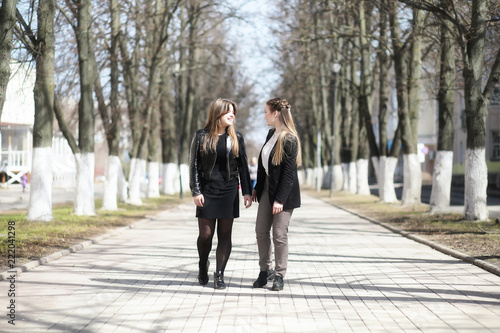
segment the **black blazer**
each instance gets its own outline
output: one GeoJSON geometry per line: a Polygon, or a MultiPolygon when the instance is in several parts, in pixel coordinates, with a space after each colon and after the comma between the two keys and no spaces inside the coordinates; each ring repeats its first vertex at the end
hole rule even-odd
{"type": "MultiPolygon", "coordinates": [[[[298,208],[301,204],[300,190],[297,172],[296,162],[298,153],[298,142],[296,136],[291,136],[285,141],[284,154],[281,164],[276,166],[271,163],[276,149],[276,143],[271,151],[268,164],[269,176],[269,192],[270,204],[273,205],[274,201],[283,204],[283,210],[298,208]]],[[[259,202],[265,186],[265,182],[267,175],[262,163],[262,149],[259,158],[257,180],[255,187],[257,194],[257,198],[259,202]]],[[[275,129],[271,129],[268,134],[266,140],[266,144],[275,132],[275,129]]]]}

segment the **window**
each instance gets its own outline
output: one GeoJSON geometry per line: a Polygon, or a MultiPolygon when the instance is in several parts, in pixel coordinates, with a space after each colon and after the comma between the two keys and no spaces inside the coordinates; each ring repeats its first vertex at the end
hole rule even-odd
{"type": "Polygon", "coordinates": [[[463,164],[464,162],[464,156],[463,147],[463,143],[461,140],[460,145],[459,152],[459,156],[460,164],[463,164]]]}
{"type": "Polygon", "coordinates": [[[500,132],[496,131],[495,131],[493,132],[492,133],[492,155],[491,159],[500,160],[500,132]]]}
{"type": "Polygon", "coordinates": [[[491,105],[499,105],[500,103],[500,87],[498,86],[496,86],[492,95],[491,101],[491,105]]]}

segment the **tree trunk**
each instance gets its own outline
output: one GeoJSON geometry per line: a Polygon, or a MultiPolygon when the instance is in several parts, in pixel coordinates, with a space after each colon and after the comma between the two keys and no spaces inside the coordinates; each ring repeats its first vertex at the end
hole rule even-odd
{"type": "Polygon", "coordinates": [[[371,110],[372,80],[372,73],[370,63],[370,44],[366,36],[366,32],[367,20],[365,16],[365,2],[360,2],[358,11],[359,22],[361,58],[361,66],[360,70],[361,76],[359,100],[360,126],[360,150],[358,154],[357,169],[358,174],[357,183],[357,194],[370,195],[368,180],[368,156],[378,157],[379,153],[373,128],[371,110]]]}
{"type": "Polygon", "coordinates": [[[333,135],[334,142],[333,143],[333,185],[335,191],[341,191],[343,183],[343,178],[340,153],[342,142],[342,138],[340,134],[341,124],[341,105],[339,96],[340,94],[343,78],[336,73],[337,78],[334,78],[335,83],[333,86],[332,91],[334,92],[332,100],[334,107],[333,117],[334,121],[333,130],[334,130],[333,135]]]}
{"type": "MultiPolygon", "coordinates": [[[[452,32],[453,26],[448,20],[442,20],[440,29],[441,37],[440,76],[440,83],[438,96],[439,114],[439,125],[436,160],[434,168],[430,201],[430,212],[446,212],[449,208],[452,176],[453,154],[454,126],[453,121],[455,106],[455,86],[456,76],[455,63],[456,59],[454,42],[452,32]]],[[[449,13],[451,9],[451,4],[446,0],[441,0],[441,4],[449,13]]]]}
{"type": "MultiPolygon", "coordinates": [[[[359,82],[357,74],[357,65],[356,67],[357,60],[353,53],[351,60],[351,96],[352,100],[351,119],[351,128],[350,132],[351,136],[350,141],[351,154],[348,166],[348,174],[349,176],[348,181],[349,187],[348,185],[349,192],[354,194],[357,193],[357,173],[356,162],[358,157],[360,137],[359,104],[359,82]]],[[[359,44],[356,40],[354,44],[359,44]]]]}
{"type": "Polygon", "coordinates": [[[339,143],[340,147],[339,152],[342,171],[342,178],[341,190],[348,191],[349,185],[348,170],[348,166],[350,162],[351,150],[351,111],[352,107],[350,94],[351,94],[349,73],[351,65],[347,60],[349,56],[349,51],[347,47],[342,48],[342,59],[345,60],[340,72],[339,89],[340,118],[341,122],[338,137],[340,138],[339,143]]]}
{"type": "Polygon", "coordinates": [[[147,198],[156,198],[160,196],[159,180],[160,170],[159,155],[160,151],[159,147],[160,139],[160,112],[159,108],[156,104],[152,112],[151,126],[148,147],[149,145],[148,154],[148,187],[147,198]]]}
{"type": "MultiPolygon", "coordinates": [[[[110,121],[105,121],[103,116],[103,122],[105,129],[108,146],[108,166],[106,172],[106,176],[102,206],[102,210],[114,210],[118,209],[117,202],[119,181],[119,178],[123,172],[119,155],[119,146],[121,119],[121,115],[119,107],[119,68],[118,64],[119,50],[119,36],[121,28],[120,17],[120,12],[118,4],[118,0],[110,0],[111,26],[111,36],[109,56],[110,64],[110,83],[111,87],[110,100],[110,105],[111,117],[110,121]]],[[[97,77],[96,81],[100,80],[97,77]]]]}
{"type": "Polygon", "coordinates": [[[382,176],[383,182],[380,187],[382,188],[381,193],[382,193],[381,200],[383,202],[389,203],[396,202],[397,198],[394,185],[394,175],[398,160],[398,157],[388,156],[381,156],[380,163],[380,173],[382,176]]]}
{"type": "MultiPolygon", "coordinates": [[[[401,33],[397,15],[396,2],[389,2],[389,12],[391,31],[392,43],[394,51],[394,62],[395,70],[398,107],[399,124],[401,131],[401,137],[403,149],[404,167],[404,184],[402,201],[403,205],[410,205],[420,201],[415,183],[412,179],[413,175],[410,173],[419,165],[416,156],[416,144],[412,141],[414,140],[408,106],[408,91],[407,82],[408,78],[407,61],[406,63],[407,55],[405,51],[401,37],[401,33]]],[[[416,176],[417,184],[422,177],[416,176]]]]}
{"type": "Polygon", "coordinates": [[[13,46],[12,39],[14,27],[16,20],[16,10],[17,0],[3,0],[0,9],[0,121],[6,96],[7,85],[10,79],[11,70],[10,69],[11,53],[13,46]]]}
{"type": "Polygon", "coordinates": [[[315,63],[316,62],[312,59],[311,48],[308,42],[306,48],[306,59],[308,72],[307,75],[307,80],[311,98],[311,104],[313,112],[314,129],[312,132],[316,134],[315,141],[316,156],[315,161],[315,187],[319,190],[321,186],[322,182],[322,174],[323,172],[322,167],[321,154],[319,153],[321,149],[321,114],[317,88],[318,86],[315,79],[318,75],[316,70],[315,63]]]}
{"type": "Polygon", "coordinates": [[[465,64],[465,68],[463,72],[465,83],[464,91],[465,95],[467,138],[467,143],[465,169],[465,193],[464,197],[465,201],[464,212],[465,219],[470,220],[484,220],[488,219],[489,215],[487,207],[487,170],[485,153],[487,104],[484,108],[482,88],[482,78],[484,66],[485,31],[488,18],[487,13],[489,1],[485,0],[474,0],[472,4],[472,19],[469,38],[467,44],[465,64]]]}
{"type": "Polygon", "coordinates": [[[91,25],[92,23],[92,13],[91,15],[92,4],[92,0],[81,0],[78,7],[78,25],[76,35],[78,49],[80,82],[79,121],[79,144],[80,152],[74,156],[77,164],[77,179],[76,196],[74,204],[74,212],[78,215],[95,215],[94,188],[94,169],[95,165],[94,146],[94,120],[93,89],[95,81],[95,69],[92,59],[93,46],[91,25]]]}
{"type": "MultiPolygon", "coordinates": [[[[409,100],[408,105],[409,118],[411,131],[404,133],[408,138],[404,144],[409,144],[404,153],[404,182],[402,200],[402,205],[412,205],[420,203],[422,180],[420,164],[418,160],[417,150],[418,134],[418,119],[420,103],[421,85],[421,70],[422,66],[421,53],[421,27],[423,20],[423,15],[421,10],[413,9],[413,15],[412,38],[410,58],[410,70],[408,86],[409,92],[408,96],[409,100]]],[[[408,131],[408,126],[404,128],[408,131]]]]}
{"type": "MultiPolygon", "coordinates": [[[[341,117],[341,93],[344,77],[342,76],[343,72],[339,71],[339,73],[333,73],[333,78],[331,81],[331,89],[332,93],[331,99],[332,109],[332,131],[333,129],[332,138],[331,149],[333,149],[333,171],[333,190],[338,191],[342,190],[343,178],[340,153],[342,144],[342,138],[340,134],[341,126],[342,122],[341,117]]],[[[348,38],[340,38],[336,40],[332,40],[332,65],[337,60],[341,65],[340,69],[348,65],[338,60],[342,59],[343,46],[347,44],[346,39],[348,38]]],[[[333,34],[338,27],[338,21],[334,11],[330,10],[328,14],[328,21],[330,29],[329,33],[333,34]]],[[[329,6],[331,2],[327,2],[329,6]]]]}
{"type": "MultiPolygon", "coordinates": [[[[385,9],[380,8],[379,12],[380,16],[379,26],[380,34],[380,40],[378,56],[379,72],[379,108],[378,112],[379,136],[379,157],[372,158],[373,165],[378,165],[377,181],[379,190],[379,197],[381,201],[385,201],[384,189],[386,188],[385,181],[385,172],[387,160],[388,139],[387,138],[387,121],[388,99],[388,76],[389,60],[384,46],[387,45],[387,14],[385,9]]],[[[385,1],[382,0],[380,7],[384,6],[385,1]]]]}
{"type": "Polygon", "coordinates": [[[178,184],[178,170],[176,162],[176,134],[175,111],[172,107],[169,107],[170,92],[172,87],[169,85],[171,72],[164,72],[162,82],[160,86],[160,111],[162,152],[162,178],[161,193],[166,194],[173,194],[179,191],[179,189],[176,190],[175,184],[178,184]]]}
{"type": "Polygon", "coordinates": [[[29,221],[53,221],[52,206],[52,181],[53,177],[52,162],[53,109],[54,105],[55,75],[54,48],[54,34],[55,0],[40,0],[38,8],[38,36],[37,41],[39,48],[39,53],[36,59],[36,79],[34,91],[35,113],[35,120],[33,130],[33,150],[30,195],[30,199],[26,219],[29,221]]]}

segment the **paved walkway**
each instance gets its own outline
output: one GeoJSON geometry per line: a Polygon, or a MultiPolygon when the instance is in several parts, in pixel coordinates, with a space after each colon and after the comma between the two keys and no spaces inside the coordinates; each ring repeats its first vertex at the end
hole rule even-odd
{"type": "MultiPolygon", "coordinates": [[[[235,224],[233,236],[233,250],[226,272],[227,289],[214,291],[211,277],[210,284],[204,287],[197,284],[197,253],[196,249],[197,225],[194,217],[194,206],[186,205],[164,212],[151,221],[140,223],[87,248],[21,274],[15,280],[16,330],[12,329],[5,314],[1,316],[0,329],[5,332],[165,332],[453,332],[500,332],[500,277],[436,251],[304,194],[302,208],[295,211],[290,228],[290,247],[289,270],[284,291],[274,292],[268,288],[252,289],[251,285],[258,273],[254,223],[256,205],[242,212],[242,216],[235,224]]],[[[7,296],[9,281],[0,281],[0,306],[5,312],[10,300],[7,296]]],[[[210,258],[214,264],[214,251],[210,258]]]]}

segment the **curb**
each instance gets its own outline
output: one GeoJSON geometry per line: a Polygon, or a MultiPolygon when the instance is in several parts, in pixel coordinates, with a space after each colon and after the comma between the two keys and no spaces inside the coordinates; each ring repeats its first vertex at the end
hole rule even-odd
{"type": "Polygon", "coordinates": [[[337,205],[333,203],[320,198],[320,200],[337,208],[357,216],[370,222],[381,226],[393,232],[420,243],[428,246],[434,249],[466,262],[470,263],[483,269],[500,277],[500,268],[494,265],[483,260],[479,259],[458,251],[454,250],[442,245],[419,236],[395,227],[386,223],[377,220],[363,215],[346,208],[337,205]]]}
{"type": "Polygon", "coordinates": [[[84,249],[92,245],[92,244],[96,244],[106,239],[130,229],[133,229],[139,225],[152,221],[157,216],[151,216],[124,227],[117,228],[105,234],[98,236],[94,238],[75,245],[67,249],[56,252],[49,255],[33,261],[28,262],[25,264],[14,268],[4,272],[0,274],[0,281],[9,279],[11,275],[15,274],[17,276],[22,273],[60,258],[79,251],[84,249]]]}

